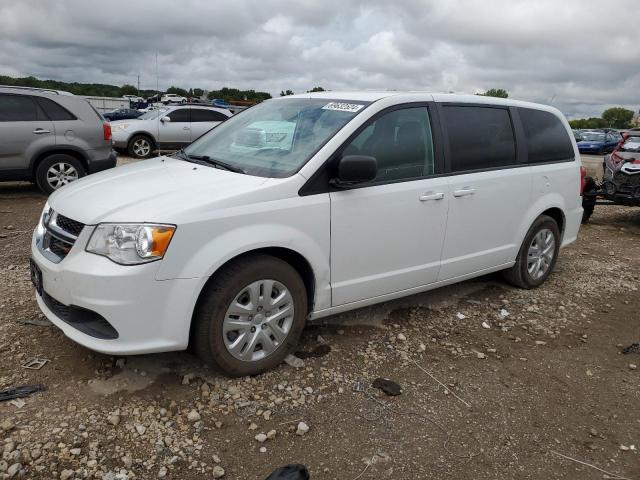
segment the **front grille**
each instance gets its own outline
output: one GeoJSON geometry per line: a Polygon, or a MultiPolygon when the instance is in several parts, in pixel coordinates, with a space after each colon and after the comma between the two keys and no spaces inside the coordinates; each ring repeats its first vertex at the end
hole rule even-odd
{"type": "Polygon", "coordinates": [[[56,218],[56,225],[66,232],[71,234],[77,237],[80,233],[84,227],[83,223],[76,221],[62,215],[58,214],[56,218]]]}
{"type": "Polygon", "coordinates": [[[71,250],[83,228],[84,224],[59,214],[58,212],[51,211],[47,224],[45,226],[44,233],[38,244],[43,255],[53,262],[58,263],[64,259],[71,250]]]}

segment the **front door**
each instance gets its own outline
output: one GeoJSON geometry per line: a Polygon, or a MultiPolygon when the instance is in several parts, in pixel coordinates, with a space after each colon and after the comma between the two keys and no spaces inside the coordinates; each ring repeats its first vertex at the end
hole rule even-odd
{"type": "Polygon", "coordinates": [[[191,129],[192,141],[198,138],[216,126],[223,121],[229,118],[222,113],[211,109],[201,108],[191,108],[191,129]]]}
{"type": "Polygon", "coordinates": [[[160,116],[158,138],[160,145],[166,148],[181,147],[191,142],[191,133],[190,108],[178,108],[170,112],[160,116]],[[170,121],[161,121],[165,116],[169,117],[170,121]]]}
{"type": "Polygon", "coordinates": [[[331,269],[332,305],[336,306],[393,293],[432,283],[437,279],[447,218],[447,209],[449,200],[447,179],[433,177],[436,173],[433,137],[428,108],[423,106],[397,109],[374,117],[342,151],[342,155],[367,155],[376,157],[378,164],[378,175],[371,184],[348,190],[331,192],[331,269]]]}

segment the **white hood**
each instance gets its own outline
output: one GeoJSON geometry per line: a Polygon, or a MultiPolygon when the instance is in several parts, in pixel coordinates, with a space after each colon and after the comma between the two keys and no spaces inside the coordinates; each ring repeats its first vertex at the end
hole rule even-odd
{"type": "Polygon", "coordinates": [[[191,209],[222,202],[254,190],[269,179],[236,173],[208,166],[204,166],[168,157],[158,157],[94,174],[72,183],[52,194],[49,199],[50,206],[56,211],[74,220],[90,225],[102,222],[156,222],[175,223],[181,213],[191,209]]]}

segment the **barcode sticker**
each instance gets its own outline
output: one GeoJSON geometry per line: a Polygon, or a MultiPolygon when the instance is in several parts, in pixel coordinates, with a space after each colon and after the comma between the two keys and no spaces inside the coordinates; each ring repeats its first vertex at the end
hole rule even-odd
{"type": "Polygon", "coordinates": [[[357,112],[365,106],[362,104],[343,103],[339,102],[330,102],[321,109],[332,110],[336,111],[353,112],[351,113],[357,112]]]}

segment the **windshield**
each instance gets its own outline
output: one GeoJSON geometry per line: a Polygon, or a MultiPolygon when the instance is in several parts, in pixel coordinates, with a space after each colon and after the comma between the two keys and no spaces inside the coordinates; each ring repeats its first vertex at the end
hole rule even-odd
{"type": "Polygon", "coordinates": [[[157,118],[162,113],[166,112],[169,109],[165,108],[158,108],[160,109],[155,109],[151,110],[144,114],[138,117],[139,120],[145,120],[157,118]]]}
{"type": "Polygon", "coordinates": [[[313,98],[292,98],[266,101],[230,118],[183,150],[189,156],[209,157],[245,171],[251,175],[279,178],[289,176],[297,171],[336,133],[348,122],[364,109],[368,102],[342,100],[338,101],[313,98]]]}
{"type": "Polygon", "coordinates": [[[640,136],[629,136],[619,150],[623,152],[640,152],[640,136]]]}
{"type": "Polygon", "coordinates": [[[581,136],[583,141],[604,141],[605,137],[605,133],[591,132],[583,132],[581,136]]]}

